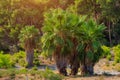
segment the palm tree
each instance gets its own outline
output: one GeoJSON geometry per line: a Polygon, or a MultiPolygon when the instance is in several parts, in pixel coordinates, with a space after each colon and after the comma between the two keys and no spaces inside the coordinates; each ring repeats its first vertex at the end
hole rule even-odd
{"type": "MultiPolygon", "coordinates": [[[[44,15],[45,17],[45,21],[43,29],[42,27],[43,34],[42,39],[43,47],[42,45],[43,53],[43,54],[52,55],[53,55],[55,61],[59,72],[60,73],[64,75],[68,75],[67,74],[66,68],[68,64],[70,64],[72,68],[73,72],[71,70],[72,74],[76,74],[78,70],[79,67],[72,66],[76,64],[75,61],[77,60],[71,60],[73,59],[77,59],[77,55],[76,57],[77,52],[72,48],[75,46],[76,46],[73,41],[74,41],[73,38],[75,37],[74,34],[74,29],[75,29],[74,27],[78,26],[80,22],[79,21],[79,17],[75,14],[71,13],[68,11],[67,10],[65,11],[61,9],[54,9],[56,10],[52,10],[48,12],[44,15]]],[[[78,65],[79,66],[79,62],[77,63],[78,65]]]]}
{"type": "Polygon", "coordinates": [[[81,74],[83,75],[88,74],[92,75],[94,73],[94,69],[93,68],[95,64],[100,58],[102,54],[101,53],[102,49],[101,51],[101,42],[103,39],[103,32],[105,28],[102,24],[100,25],[99,25],[94,21],[91,19],[89,20],[88,20],[81,25],[77,32],[78,32],[77,34],[78,36],[79,44],[77,48],[78,52],[79,52],[81,69],[81,74]]]}
{"type": "Polygon", "coordinates": [[[39,32],[39,30],[33,26],[24,26],[26,27],[22,28],[21,33],[20,31],[19,37],[21,44],[23,44],[26,54],[26,58],[27,64],[28,67],[33,66],[33,61],[34,53],[34,49],[36,44],[36,40],[38,39],[36,39],[39,32]]]}

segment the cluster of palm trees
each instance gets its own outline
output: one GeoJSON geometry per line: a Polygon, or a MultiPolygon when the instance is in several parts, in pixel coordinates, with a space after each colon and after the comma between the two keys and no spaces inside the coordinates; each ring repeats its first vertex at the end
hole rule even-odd
{"type": "Polygon", "coordinates": [[[88,19],[88,18],[84,16],[80,16],[67,10],[58,9],[52,10],[51,10],[44,15],[45,18],[44,25],[42,29],[43,33],[42,40],[42,52],[45,54],[52,54],[56,63],[58,70],[61,74],[66,75],[67,75],[67,73],[66,69],[68,65],[70,65],[71,71],[70,75],[76,75],[78,71],[78,70],[80,66],[81,75],[90,74],[91,76],[94,72],[94,68],[93,68],[95,64],[100,58],[102,54],[101,52],[102,52],[101,48],[103,37],[103,32],[105,28],[106,27],[101,24],[97,24],[93,19],[88,19]]]}
{"type": "MultiPolygon", "coordinates": [[[[75,13],[70,12],[69,10],[55,9],[54,10],[50,10],[44,14],[44,22],[42,30],[43,34],[41,38],[42,48],[42,53],[48,56],[53,56],[54,59],[59,72],[61,73],[59,74],[67,75],[67,71],[66,69],[68,65],[70,65],[71,71],[70,75],[76,75],[78,72],[79,67],[82,75],[88,74],[92,75],[94,72],[94,68],[93,68],[95,64],[100,58],[102,54],[101,46],[104,35],[103,37],[103,32],[105,28],[106,27],[101,24],[97,24],[93,19],[88,19],[88,18],[84,16],[80,16],[75,13]]],[[[33,64],[34,51],[36,43],[37,38],[41,35],[39,35],[39,30],[33,26],[25,26],[21,31],[19,37],[21,42],[22,42],[26,52],[26,60],[28,64],[28,66],[32,66],[33,64]]]]}

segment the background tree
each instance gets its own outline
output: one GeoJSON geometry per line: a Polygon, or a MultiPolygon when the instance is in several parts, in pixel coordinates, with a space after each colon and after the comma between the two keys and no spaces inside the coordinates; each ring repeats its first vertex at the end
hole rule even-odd
{"type": "MultiPolygon", "coordinates": [[[[43,16],[45,11],[49,10],[51,8],[62,8],[66,9],[69,5],[74,3],[74,1],[72,0],[71,1],[65,0],[66,1],[58,0],[59,1],[55,0],[43,0],[45,1],[37,0],[31,0],[33,1],[29,0],[1,0],[0,3],[0,26],[2,31],[0,32],[3,34],[0,39],[2,41],[1,45],[1,49],[8,52],[11,51],[10,47],[14,46],[19,49],[19,45],[18,47],[19,42],[17,41],[19,41],[18,36],[20,32],[21,28],[22,28],[27,25],[33,25],[37,28],[38,28],[42,35],[41,28],[43,26],[44,18],[43,16]],[[56,4],[57,3],[59,4],[56,4]]],[[[16,51],[12,52],[13,53],[16,51]]]]}
{"type": "Polygon", "coordinates": [[[34,51],[36,45],[36,41],[39,36],[36,36],[39,34],[39,30],[33,26],[26,26],[23,28],[22,29],[20,32],[19,37],[20,41],[23,45],[26,53],[26,57],[27,65],[28,67],[33,66],[33,63],[34,51]]]}
{"type": "Polygon", "coordinates": [[[101,24],[99,23],[104,23],[106,26],[107,27],[105,32],[106,38],[108,42],[107,45],[112,46],[114,44],[118,44],[116,43],[118,39],[115,35],[116,34],[117,34],[115,30],[116,30],[115,28],[116,24],[120,24],[118,23],[119,19],[120,9],[120,4],[119,0],[76,0],[77,4],[76,2],[77,6],[77,12],[81,15],[87,15],[89,17],[93,17],[97,22],[97,23],[101,24]]]}
{"type": "Polygon", "coordinates": [[[117,33],[115,31],[116,26],[115,28],[115,24],[118,24],[119,19],[120,21],[120,15],[119,17],[120,11],[120,4],[119,0],[98,0],[98,2],[101,6],[102,11],[101,9],[100,21],[101,19],[103,22],[103,24],[104,22],[107,27],[107,32],[105,33],[109,34],[105,36],[108,36],[109,41],[109,45],[112,46],[116,43],[112,41],[116,40],[114,39],[117,37],[113,34],[117,33]]]}

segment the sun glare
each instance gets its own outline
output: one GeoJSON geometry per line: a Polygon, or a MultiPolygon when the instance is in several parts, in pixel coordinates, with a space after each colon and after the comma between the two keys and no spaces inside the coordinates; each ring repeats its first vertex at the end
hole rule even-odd
{"type": "Polygon", "coordinates": [[[45,3],[49,1],[50,0],[35,0],[36,3],[45,3]]]}

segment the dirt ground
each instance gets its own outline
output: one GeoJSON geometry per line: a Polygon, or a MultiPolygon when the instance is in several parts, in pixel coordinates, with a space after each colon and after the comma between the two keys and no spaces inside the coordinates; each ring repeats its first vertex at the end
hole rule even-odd
{"type": "MultiPolygon", "coordinates": [[[[62,80],[120,80],[120,76],[93,76],[93,77],[80,77],[80,76],[77,76],[77,77],[66,77],[65,79],[62,80]]],[[[13,79],[11,79],[6,77],[6,78],[0,78],[0,80],[13,80],[13,79]]],[[[20,78],[18,79],[18,78],[14,79],[14,80],[28,80],[24,78],[24,79],[21,78],[21,79],[20,78]]],[[[32,80],[36,80],[36,79],[32,79],[32,80]]],[[[40,80],[40,79],[37,79],[37,80],[40,80]]],[[[29,80],[29,79],[28,79],[29,80]]]]}
{"type": "Polygon", "coordinates": [[[120,77],[116,76],[107,77],[105,76],[97,76],[93,77],[82,77],[72,78],[68,77],[70,78],[66,78],[63,80],[120,80],[120,77]]]}

